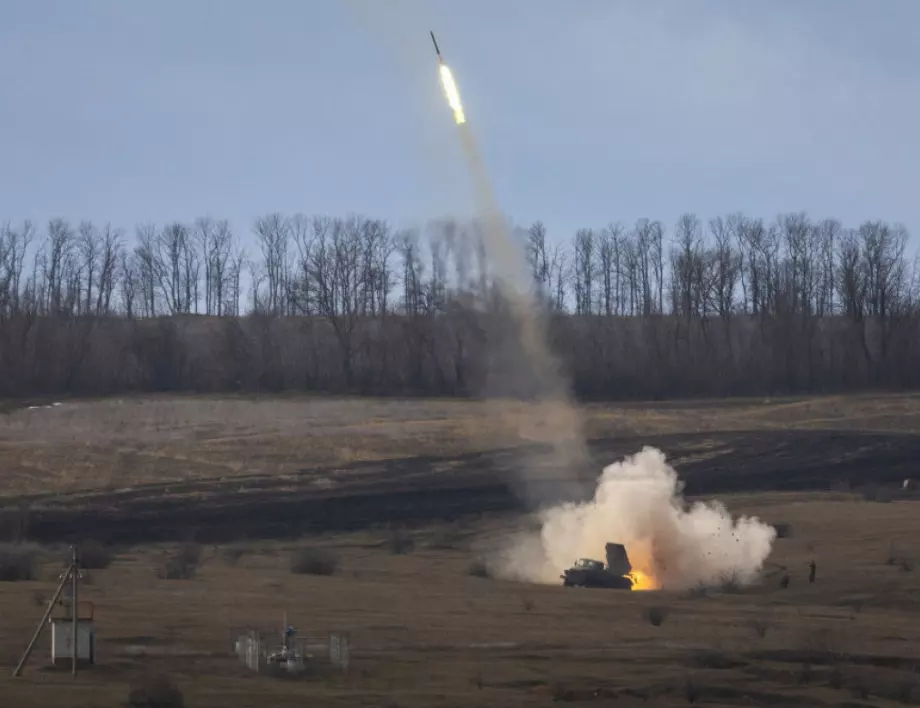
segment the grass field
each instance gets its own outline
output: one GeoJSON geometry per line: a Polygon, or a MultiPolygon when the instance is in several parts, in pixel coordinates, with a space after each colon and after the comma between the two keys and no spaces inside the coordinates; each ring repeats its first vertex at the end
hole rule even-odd
{"type": "MultiPolygon", "coordinates": [[[[552,418],[551,412],[519,403],[436,400],[216,398],[189,397],[74,401],[49,409],[17,409],[0,417],[0,495],[120,488],[134,485],[267,474],[277,476],[312,467],[349,465],[356,462],[430,455],[455,455],[542,440],[541,421],[552,418]]],[[[692,402],[585,406],[582,410],[586,436],[590,439],[715,432],[807,429],[920,433],[920,395],[875,396],[692,402]]]]}
{"type": "MultiPolygon", "coordinates": [[[[50,640],[45,636],[21,679],[0,673],[0,706],[122,706],[134,676],[161,671],[174,677],[190,706],[548,706],[556,702],[598,705],[685,705],[874,706],[920,704],[920,625],[915,618],[920,606],[920,517],[913,501],[874,502],[838,483],[878,479],[893,486],[916,464],[920,398],[907,395],[787,400],[640,404],[584,407],[585,426],[598,464],[650,441],[669,449],[683,476],[722,498],[733,512],[756,513],[768,522],[787,524],[792,533],[776,542],[770,562],[787,567],[792,583],[782,590],[775,574],[753,588],[695,593],[632,593],[529,585],[473,576],[470,567],[523,516],[488,481],[523,458],[498,452],[540,438],[531,409],[515,404],[439,401],[179,399],[66,402],[58,408],[14,411],[0,419],[0,464],[7,507],[30,504],[48,543],[62,527],[90,538],[104,521],[113,539],[124,538],[110,567],[93,572],[82,596],[97,605],[98,665],[76,677],[46,668],[50,640]],[[301,682],[249,674],[232,657],[231,626],[278,626],[284,610],[301,631],[344,630],[351,634],[353,662],[347,675],[325,673],[301,682]],[[157,578],[163,555],[175,545],[136,541],[155,527],[191,529],[190,514],[205,520],[218,512],[249,531],[247,540],[204,542],[203,561],[191,580],[157,578]],[[353,517],[354,531],[340,530],[329,514],[313,526],[287,523],[289,533],[259,539],[258,515],[314,514],[331,505],[345,515],[347,502],[374,493],[393,500],[388,514],[353,517]],[[339,561],[332,576],[294,575],[288,567],[292,551],[302,547],[323,549],[339,561]],[[394,554],[387,527],[403,514],[410,520],[414,551],[394,554]],[[421,487],[427,494],[442,476],[450,479],[441,496],[408,497],[421,487]],[[817,583],[807,584],[807,563],[817,561],[817,583]],[[240,548],[240,560],[228,562],[226,548],[240,548]],[[779,491],[778,487],[806,480],[798,491],[779,491]]],[[[12,668],[24,647],[63,566],[52,548],[34,580],[0,584],[0,658],[12,668]]]]}

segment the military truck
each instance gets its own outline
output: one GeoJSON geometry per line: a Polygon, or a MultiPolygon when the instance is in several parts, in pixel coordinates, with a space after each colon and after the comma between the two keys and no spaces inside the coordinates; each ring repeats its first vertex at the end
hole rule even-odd
{"type": "Polygon", "coordinates": [[[561,576],[564,587],[606,588],[631,590],[634,581],[629,576],[632,570],[625,547],[621,544],[613,543],[607,543],[605,548],[607,561],[606,567],[602,561],[585,558],[580,559],[561,576]]]}

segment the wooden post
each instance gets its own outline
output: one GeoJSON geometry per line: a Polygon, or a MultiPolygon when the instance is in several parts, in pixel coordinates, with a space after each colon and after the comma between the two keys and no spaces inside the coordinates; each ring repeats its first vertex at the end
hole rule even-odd
{"type": "Polygon", "coordinates": [[[61,581],[49,603],[45,613],[38,625],[25,651],[13,673],[14,676],[19,676],[34,647],[39,637],[53,610],[54,606],[62,592],[69,577],[76,572],[72,564],[71,567],[65,572],[61,581]]]}
{"type": "Polygon", "coordinates": [[[71,546],[72,554],[71,573],[72,585],[72,676],[76,676],[77,671],[78,649],[78,585],[77,552],[76,546],[71,546]]]}

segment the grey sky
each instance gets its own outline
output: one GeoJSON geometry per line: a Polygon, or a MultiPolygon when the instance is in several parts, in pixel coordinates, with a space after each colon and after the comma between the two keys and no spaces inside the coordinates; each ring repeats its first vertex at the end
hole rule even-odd
{"type": "Polygon", "coordinates": [[[455,74],[505,210],[520,224],[543,218],[555,237],[568,237],[575,228],[649,216],[672,224],[681,211],[692,210],[705,217],[737,210],[770,218],[781,210],[805,210],[817,217],[834,216],[854,225],[867,217],[899,221],[920,232],[920,2],[914,0],[479,0],[0,0],[0,220],[56,216],[110,220],[121,227],[205,215],[229,218],[239,232],[247,232],[254,216],[272,211],[381,216],[398,225],[448,212],[469,213],[469,190],[449,111],[441,96],[428,30],[433,29],[455,74]]]}

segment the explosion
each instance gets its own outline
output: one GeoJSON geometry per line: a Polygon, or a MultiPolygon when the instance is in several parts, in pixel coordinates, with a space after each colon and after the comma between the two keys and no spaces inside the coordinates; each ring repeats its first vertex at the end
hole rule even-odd
{"type": "Polygon", "coordinates": [[[756,518],[742,517],[736,519],[718,502],[686,504],[676,471],[666,463],[665,455],[655,448],[645,447],[637,454],[606,467],[599,480],[593,499],[583,503],[567,503],[548,509],[541,514],[540,534],[526,534],[515,539],[496,570],[507,577],[541,583],[557,582],[560,573],[579,557],[601,558],[607,541],[625,545],[632,568],[630,575],[635,590],[676,589],[718,585],[729,580],[746,585],[756,580],[772,546],[776,530],[756,518]]]}
{"type": "Polygon", "coordinates": [[[457,86],[450,69],[445,63],[441,62],[439,69],[441,83],[449,105],[453,112],[456,124],[460,125],[466,122],[464,111],[457,86]]]}
{"type": "Polygon", "coordinates": [[[632,580],[633,584],[631,589],[634,591],[657,590],[661,588],[657,580],[653,577],[639,570],[634,570],[626,575],[632,580]]]}

